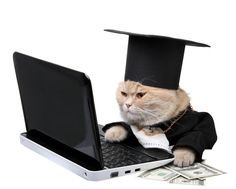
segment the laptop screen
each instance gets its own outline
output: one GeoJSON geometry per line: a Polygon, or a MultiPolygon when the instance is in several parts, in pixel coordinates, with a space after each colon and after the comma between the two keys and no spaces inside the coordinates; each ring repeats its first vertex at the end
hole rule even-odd
{"type": "Polygon", "coordinates": [[[79,72],[72,70],[53,64],[31,57],[18,53],[14,53],[14,61],[21,98],[24,114],[27,132],[37,131],[81,153],[81,152],[91,157],[99,163],[100,167],[103,167],[100,146],[95,109],[93,99],[91,83],[84,73],[79,72]]]}

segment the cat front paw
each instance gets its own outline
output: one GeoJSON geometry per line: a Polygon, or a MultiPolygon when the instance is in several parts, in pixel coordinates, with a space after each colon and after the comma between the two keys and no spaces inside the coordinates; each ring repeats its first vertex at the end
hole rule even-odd
{"type": "Polygon", "coordinates": [[[188,148],[180,147],[182,148],[179,148],[175,149],[173,153],[175,157],[175,159],[173,163],[176,166],[181,167],[185,167],[189,166],[193,164],[195,160],[195,155],[194,151],[188,148]]]}
{"type": "Polygon", "coordinates": [[[118,142],[122,141],[127,138],[128,133],[126,129],[123,128],[125,127],[119,126],[114,126],[110,128],[105,132],[105,140],[109,142],[118,142]]]}

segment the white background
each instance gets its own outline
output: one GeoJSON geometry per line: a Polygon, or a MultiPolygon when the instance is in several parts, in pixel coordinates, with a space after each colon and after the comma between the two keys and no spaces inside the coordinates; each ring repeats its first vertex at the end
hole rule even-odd
{"type": "Polygon", "coordinates": [[[235,27],[236,7],[232,1],[226,0],[222,1],[216,0],[201,1],[177,0],[165,0],[161,1],[139,0],[134,1],[90,0],[82,1],[78,0],[52,1],[0,0],[0,7],[0,127],[1,131],[0,144],[0,188],[62,188],[80,188],[85,187],[104,188],[108,187],[119,188],[133,187],[138,188],[183,188],[183,186],[167,184],[162,182],[141,179],[134,175],[98,182],[89,182],[31,151],[19,144],[19,134],[25,130],[23,115],[13,66],[12,55],[15,50],[27,54],[71,68],[82,71],[88,74],[92,80],[98,119],[99,123],[104,124],[108,122],[120,120],[119,113],[115,99],[115,92],[117,85],[123,79],[126,57],[128,36],[104,32],[103,29],[107,28],[118,29],[126,31],[164,35],[192,40],[210,44],[211,48],[186,47],[180,85],[191,95],[193,107],[200,111],[207,111],[211,113],[215,120],[218,136],[218,140],[213,150],[204,152],[204,156],[208,164],[228,172],[224,175],[207,179],[207,188],[213,188],[227,185],[228,188],[235,186],[235,127],[235,82],[236,76],[235,71],[236,55],[235,57],[236,31],[235,27]]]}

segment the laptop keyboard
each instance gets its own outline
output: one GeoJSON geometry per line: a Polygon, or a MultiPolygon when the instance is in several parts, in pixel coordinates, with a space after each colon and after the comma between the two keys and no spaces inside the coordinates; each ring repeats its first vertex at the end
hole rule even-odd
{"type": "Polygon", "coordinates": [[[112,168],[125,166],[143,163],[153,161],[155,161],[155,159],[146,155],[142,153],[127,147],[121,145],[116,143],[113,143],[105,142],[104,138],[101,138],[101,144],[103,157],[104,165],[105,167],[112,168]]]}

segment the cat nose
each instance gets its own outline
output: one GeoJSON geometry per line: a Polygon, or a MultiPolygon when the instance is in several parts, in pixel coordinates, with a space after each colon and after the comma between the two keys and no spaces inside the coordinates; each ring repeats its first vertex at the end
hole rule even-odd
{"type": "Polygon", "coordinates": [[[125,104],[127,108],[131,107],[131,104],[125,104]]]}

